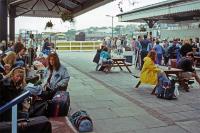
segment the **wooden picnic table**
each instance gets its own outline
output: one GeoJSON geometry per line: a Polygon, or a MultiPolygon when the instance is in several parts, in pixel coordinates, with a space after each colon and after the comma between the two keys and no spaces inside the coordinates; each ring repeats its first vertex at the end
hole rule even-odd
{"type": "Polygon", "coordinates": [[[179,74],[184,71],[182,69],[174,68],[170,68],[170,69],[166,67],[167,68],[161,68],[166,74],[169,78],[170,74],[173,74],[177,76],[178,78],[179,76],[179,74]]]}
{"type": "Polygon", "coordinates": [[[128,66],[132,66],[132,64],[130,63],[125,62],[126,58],[112,58],[113,64],[110,66],[115,67],[119,67],[121,71],[122,69],[123,71],[122,67],[126,67],[130,74],[131,73],[132,73],[128,66]]]}

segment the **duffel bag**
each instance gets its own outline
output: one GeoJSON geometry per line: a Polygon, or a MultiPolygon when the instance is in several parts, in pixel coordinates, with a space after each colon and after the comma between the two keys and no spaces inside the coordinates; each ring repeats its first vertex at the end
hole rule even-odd
{"type": "MultiPolygon", "coordinates": [[[[18,120],[18,132],[21,133],[52,133],[52,127],[50,122],[47,117],[43,116],[38,116],[40,117],[35,117],[25,120],[27,119],[24,119],[18,120]]],[[[0,122],[0,133],[11,133],[11,122],[0,122]]]]}
{"type": "Polygon", "coordinates": [[[80,132],[91,132],[93,129],[93,125],[92,120],[89,115],[88,115],[86,111],[82,110],[75,112],[70,118],[71,123],[73,124],[76,129],[80,132]]]}

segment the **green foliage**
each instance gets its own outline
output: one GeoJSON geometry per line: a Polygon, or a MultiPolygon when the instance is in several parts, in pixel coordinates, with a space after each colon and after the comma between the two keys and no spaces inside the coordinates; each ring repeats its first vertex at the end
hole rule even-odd
{"type": "Polygon", "coordinates": [[[45,29],[48,28],[52,28],[53,27],[53,23],[51,21],[51,20],[47,22],[45,28],[45,29]]]}
{"type": "Polygon", "coordinates": [[[71,12],[65,11],[66,12],[62,12],[61,11],[60,16],[64,23],[66,21],[73,22],[74,22],[73,16],[71,12]]]}

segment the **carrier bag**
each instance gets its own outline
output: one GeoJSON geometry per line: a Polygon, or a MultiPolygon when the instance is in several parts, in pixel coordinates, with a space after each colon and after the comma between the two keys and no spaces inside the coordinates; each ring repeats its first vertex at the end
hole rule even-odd
{"type": "Polygon", "coordinates": [[[57,91],[55,95],[54,95],[52,99],[49,103],[48,110],[50,118],[52,115],[52,117],[63,116],[67,116],[69,111],[70,105],[70,99],[69,92],[63,91],[57,91]]]}
{"type": "MultiPolygon", "coordinates": [[[[21,133],[52,133],[52,128],[51,124],[48,119],[47,117],[43,116],[38,116],[40,117],[35,117],[25,120],[27,119],[24,119],[18,120],[18,132],[21,133]]],[[[0,133],[11,133],[11,122],[1,122],[0,125],[0,133]]]]}

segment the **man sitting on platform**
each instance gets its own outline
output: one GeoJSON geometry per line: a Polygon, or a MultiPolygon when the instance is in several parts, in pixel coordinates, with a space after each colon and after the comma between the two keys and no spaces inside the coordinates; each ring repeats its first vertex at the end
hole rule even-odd
{"type": "Polygon", "coordinates": [[[181,81],[181,85],[183,88],[184,89],[188,92],[189,90],[189,88],[186,81],[187,81],[193,77],[195,77],[196,81],[200,84],[200,77],[199,79],[198,75],[193,67],[194,56],[192,52],[188,52],[186,56],[187,57],[182,57],[178,63],[177,67],[180,69],[183,69],[181,70],[185,71],[180,74],[181,79],[184,79],[182,80],[181,81]]]}

